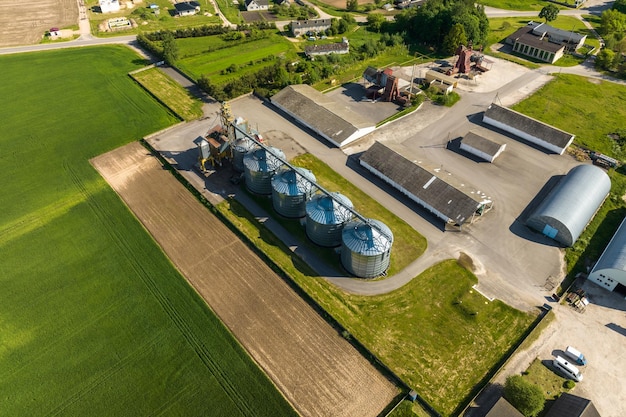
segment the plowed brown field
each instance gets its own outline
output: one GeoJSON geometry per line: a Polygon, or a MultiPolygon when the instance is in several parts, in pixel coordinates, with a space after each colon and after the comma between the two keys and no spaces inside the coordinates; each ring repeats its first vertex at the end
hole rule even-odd
{"type": "Polygon", "coordinates": [[[377,416],[399,391],[387,380],[305,302],[251,250],[218,219],[204,207],[138,143],[133,143],[93,159],[92,164],[120,196],[161,246],[170,259],[232,332],[302,416],[377,416]]]}
{"type": "Polygon", "coordinates": [[[34,44],[39,42],[46,31],[53,27],[63,28],[78,23],[78,4],[76,0],[1,0],[0,5],[0,46],[10,46],[34,44]]]}

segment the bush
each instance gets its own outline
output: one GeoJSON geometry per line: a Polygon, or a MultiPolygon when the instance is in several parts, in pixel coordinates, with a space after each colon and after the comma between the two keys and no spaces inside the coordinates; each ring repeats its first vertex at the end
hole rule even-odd
{"type": "Polygon", "coordinates": [[[535,417],[544,408],[545,399],[542,391],[539,386],[529,383],[520,375],[515,375],[507,378],[504,388],[504,398],[509,402],[526,417],[535,417]]]}
{"type": "Polygon", "coordinates": [[[564,382],[564,388],[567,388],[565,389],[570,390],[574,388],[576,384],[573,380],[568,380],[564,382]]]}

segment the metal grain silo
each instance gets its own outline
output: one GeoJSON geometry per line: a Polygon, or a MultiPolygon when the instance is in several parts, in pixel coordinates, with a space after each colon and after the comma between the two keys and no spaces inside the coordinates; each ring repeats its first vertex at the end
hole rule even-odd
{"type": "Polygon", "coordinates": [[[370,278],[378,276],[384,273],[388,268],[390,261],[390,254],[393,241],[393,235],[390,229],[386,225],[379,221],[373,219],[369,219],[365,222],[361,220],[351,221],[344,226],[342,233],[342,240],[341,257],[342,265],[351,273],[359,277],[370,278]]]}
{"type": "Polygon", "coordinates": [[[236,139],[232,146],[232,154],[233,168],[238,172],[244,172],[245,169],[243,161],[245,154],[254,149],[258,147],[252,140],[244,136],[236,139]]]}
{"type": "Polygon", "coordinates": [[[285,157],[284,153],[279,149],[271,147],[267,147],[272,153],[263,148],[260,148],[249,151],[243,158],[245,179],[246,187],[253,193],[268,195],[272,193],[271,179],[274,174],[283,164],[285,157]],[[273,155],[277,155],[280,159],[273,155]]]}
{"type": "Polygon", "coordinates": [[[323,194],[315,194],[306,204],[306,232],[309,238],[315,243],[321,246],[331,247],[341,245],[341,232],[345,223],[349,221],[352,217],[351,211],[343,206],[353,207],[352,202],[346,197],[338,193],[331,193],[333,197],[323,194]],[[337,202],[340,201],[343,205],[337,202]]]}
{"type": "Polygon", "coordinates": [[[316,190],[312,183],[316,181],[314,174],[309,170],[299,167],[294,170],[290,169],[283,170],[277,173],[272,178],[271,182],[272,186],[272,196],[274,209],[280,214],[286,217],[295,218],[305,217],[306,213],[306,202],[316,190]],[[299,171],[296,174],[295,170],[299,171]]]}

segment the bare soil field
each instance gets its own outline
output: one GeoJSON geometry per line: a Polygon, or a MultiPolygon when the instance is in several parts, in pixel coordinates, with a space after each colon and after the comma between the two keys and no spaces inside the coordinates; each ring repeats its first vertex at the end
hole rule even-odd
{"type": "Polygon", "coordinates": [[[35,44],[41,40],[46,31],[53,27],[61,28],[78,24],[78,5],[76,0],[32,0],[26,3],[22,0],[1,0],[0,5],[0,46],[11,46],[35,44]]]}
{"type": "Polygon", "coordinates": [[[308,416],[377,416],[398,392],[397,388],[383,376],[326,322],[253,252],[217,218],[204,207],[139,143],[132,143],[91,160],[93,165],[120,196],[161,246],[170,259],[215,312],[301,415],[308,416]]]}

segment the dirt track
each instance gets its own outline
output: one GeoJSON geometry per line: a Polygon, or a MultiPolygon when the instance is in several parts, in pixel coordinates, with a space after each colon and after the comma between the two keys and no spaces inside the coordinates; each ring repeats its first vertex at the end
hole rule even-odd
{"type": "Polygon", "coordinates": [[[63,28],[78,23],[78,5],[76,0],[31,0],[27,2],[23,0],[1,0],[0,5],[0,46],[11,46],[35,44],[39,42],[46,31],[53,27],[63,28]]]}
{"type": "Polygon", "coordinates": [[[397,393],[397,389],[370,364],[223,224],[202,205],[138,143],[133,143],[93,159],[92,164],[122,198],[161,246],[170,259],[230,329],[240,342],[299,412],[303,416],[377,416],[397,393]]]}

